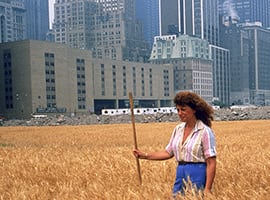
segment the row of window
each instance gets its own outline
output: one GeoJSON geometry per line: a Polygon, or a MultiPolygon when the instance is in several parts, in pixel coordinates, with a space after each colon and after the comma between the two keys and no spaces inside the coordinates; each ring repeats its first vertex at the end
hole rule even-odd
{"type": "Polygon", "coordinates": [[[201,89],[203,91],[208,91],[206,90],[212,91],[213,87],[212,85],[197,84],[193,84],[193,88],[196,89],[201,89]]]}
{"type": "MultiPolygon", "coordinates": [[[[113,95],[116,96],[117,94],[117,85],[116,80],[117,82],[116,73],[116,67],[114,64],[112,67],[112,71],[113,91],[113,95]]],[[[101,68],[101,87],[102,85],[101,95],[105,96],[105,79],[104,75],[105,75],[104,69],[104,65],[102,63],[101,68]]],[[[123,89],[123,96],[126,96],[127,94],[127,89],[126,82],[127,84],[126,77],[126,69],[124,65],[123,68],[123,85],[122,83],[123,89]]],[[[141,68],[141,95],[144,96],[145,96],[145,91],[144,68],[141,68]]],[[[150,74],[149,75],[149,82],[150,96],[153,96],[153,87],[152,82],[153,84],[152,77],[152,69],[149,69],[150,74]]],[[[133,91],[135,91],[136,91],[136,74],[136,70],[137,69],[133,68],[133,91]]],[[[136,92],[135,92],[135,96],[136,94],[136,92]]]]}
{"type": "Polygon", "coordinates": [[[125,79],[127,79],[126,74],[126,67],[124,66],[122,67],[123,73],[123,96],[126,96],[127,94],[127,89],[126,84],[127,80],[125,79]]]}
{"type": "Polygon", "coordinates": [[[56,99],[55,82],[55,67],[54,54],[52,53],[45,52],[45,73],[46,91],[46,96],[47,104],[52,105],[56,105],[56,99]]]}
{"type": "Polygon", "coordinates": [[[11,54],[9,50],[6,50],[3,55],[4,61],[3,59],[4,65],[4,79],[5,97],[6,109],[12,109],[13,107],[13,100],[12,96],[13,91],[12,82],[12,67],[11,58],[11,54]]]}
{"type": "Polygon", "coordinates": [[[163,70],[163,80],[164,90],[164,94],[162,95],[167,96],[171,95],[170,94],[170,87],[169,82],[170,84],[169,77],[169,70],[163,70]]]}
{"type": "Polygon", "coordinates": [[[86,91],[85,87],[86,83],[85,76],[86,78],[85,71],[85,61],[86,60],[77,58],[76,62],[77,66],[77,93],[78,105],[78,109],[85,109],[86,107],[86,91]]]}

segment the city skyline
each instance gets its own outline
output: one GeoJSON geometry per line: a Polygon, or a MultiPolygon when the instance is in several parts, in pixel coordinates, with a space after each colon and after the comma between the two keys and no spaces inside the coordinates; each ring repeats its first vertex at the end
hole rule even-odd
{"type": "Polygon", "coordinates": [[[267,24],[269,17],[270,4],[268,0],[234,0],[240,18],[236,20],[228,15],[219,16],[220,8],[215,0],[173,0],[167,5],[165,0],[160,0],[158,6],[156,1],[130,0],[106,0],[102,1],[92,0],[29,0],[19,1],[13,0],[0,3],[6,11],[1,19],[1,42],[2,66],[0,72],[0,79],[5,80],[0,85],[2,91],[0,109],[5,109],[8,113],[13,110],[14,116],[27,114],[44,109],[48,112],[59,110],[89,112],[89,108],[98,114],[102,108],[125,108],[128,90],[134,91],[134,96],[138,101],[138,107],[154,106],[171,106],[170,97],[179,90],[192,90],[201,95],[211,103],[222,106],[248,104],[261,105],[270,105],[270,42],[270,31],[267,24]],[[73,95],[69,98],[62,98],[64,86],[58,85],[73,81],[73,95]],[[22,87],[25,80],[42,80],[41,84],[33,90],[29,87],[22,87]],[[63,79],[63,73],[69,73],[69,69],[74,71],[68,79],[63,79]],[[252,6],[254,2],[260,2],[256,7],[252,6]],[[98,78],[98,86],[92,77],[98,78]],[[27,113],[24,105],[29,105],[27,113]],[[159,26],[162,33],[157,34],[159,26]],[[33,94],[29,100],[30,90],[33,94]],[[244,14],[249,13],[258,13],[253,15],[244,14]],[[32,76],[38,68],[39,72],[32,76]],[[24,52],[25,47],[29,52],[24,52]],[[94,94],[88,93],[95,90],[94,94]],[[249,2],[248,6],[243,2],[249,2]],[[63,61],[59,62],[60,57],[63,61]],[[17,4],[13,2],[22,2],[17,4]]]}

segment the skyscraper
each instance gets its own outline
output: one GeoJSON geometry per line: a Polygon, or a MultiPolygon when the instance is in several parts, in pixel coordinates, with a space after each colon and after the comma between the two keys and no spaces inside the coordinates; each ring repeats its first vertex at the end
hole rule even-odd
{"type": "Polygon", "coordinates": [[[221,45],[226,48],[230,50],[230,75],[231,93],[230,102],[237,105],[246,104],[250,103],[250,96],[249,85],[250,80],[249,72],[250,74],[249,61],[249,56],[250,52],[249,43],[250,43],[248,35],[239,25],[232,21],[234,18],[230,18],[228,22],[221,28],[223,33],[221,36],[221,45]]]}
{"type": "Polygon", "coordinates": [[[26,27],[25,8],[23,2],[23,0],[4,0],[0,1],[0,43],[13,41],[22,40],[26,38],[26,27]]]}
{"type": "Polygon", "coordinates": [[[93,53],[93,58],[104,58],[116,60],[120,60],[139,61],[141,62],[149,60],[147,55],[148,49],[146,41],[143,39],[142,26],[135,17],[135,1],[131,0],[72,0],[68,1],[62,0],[57,0],[55,4],[55,22],[53,26],[55,33],[55,41],[58,43],[63,43],[67,44],[71,47],[83,49],[91,49],[93,53]]]}
{"type": "Polygon", "coordinates": [[[238,19],[237,20],[242,23],[245,22],[261,22],[263,27],[266,28],[270,27],[270,11],[269,13],[270,5],[270,1],[268,0],[219,0],[219,11],[221,15],[228,19],[229,16],[234,19],[238,19]]]}
{"type": "Polygon", "coordinates": [[[269,82],[270,78],[270,50],[269,52],[270,46],[270,31],[259,26],[253,26],[242,27],[247,33],[250,40],[250,44],[249,49],[250,49],[249,56],[249,81],[251,95],[250,96],[250,103],[257,105],[270,105],[270,86],[269,82]]]}
{"type": "Polygon", "coordinates": [[[217,0],[171,0],[169,4],[167,0],[160,0],[160,9],[159,13],[160,23],[160,34],[163,35],[187,35],[192,36],[206,40],[209,42],[209,55],[212,60],[213,84],[213,97],[217,99],[224,104],[229,105],[230,88],[229,81],[229,63],[230,55],[228,50],[219,46],[220,43],[219,38],[219,27],[218,4],[217,0]]]}
{"type": "Polygon", "coordinates": [[[91,0],[70,0],[72,1],[57,0],[54,5],[54,22],[53,27],[55,34],[55,42],[58,43],[68,44],[70,47],[84,49],[90,49],[90,26],[92,11],[95,7],[91,7],[91,0]]]}
{"type": "Polygon", "coordinates": [[[230,49],[231,55],[231,65],[230,69],[231,85],[231,102],[235,104],[245,104],[266,105],[270,105],[270,91],[269,82],[270,72],[269,65],[270,61],[269,50],[269,44],[270,32],[266,29],[270,27],[270,16],[269,12],[270,4],[270,0],[219,0],[219,11],[223,19],[225,29],[223,32],[223,47],[230,49]]]}
{"type": "Polygon", "coordinates": [[[159,2],[156,0],[136,0],[136,18],[140,20],[142,22],[143,30],[144,37],[148,43],[151,48],[152,46],[154,41],[154,37],[159,35],[159,20],[158,16],[159,10],[159,2]]]}
{"type": "Polygon", "coordinates": [[[159,14],[160,22],[160,35],[177,34],[187,34],[187,35],[199,37],[199,38],[208,40],[210,44],[217,45],[219,44],[219,20],[216,0],[171,0],[169,4],[167,0],[160,0],[160,10],[159,14]]]}
{"type": "Polygon", "coordinates": [[[46,0],[24,0],[25,1],[26,17],[26,23],[27,39],[42,40],[46,40],[46,35],[49,30],[49,14],[48,1],[46,0]]]}
{"type": "Polygon", "coordinates": [[[171,35],[176,34],[183,33],[180,28],[180,20],[179,22],[180,17],[179,4],[179,0],[171,0],[169,4],[166,0],[159,0],[159,35],[171,35]]]}

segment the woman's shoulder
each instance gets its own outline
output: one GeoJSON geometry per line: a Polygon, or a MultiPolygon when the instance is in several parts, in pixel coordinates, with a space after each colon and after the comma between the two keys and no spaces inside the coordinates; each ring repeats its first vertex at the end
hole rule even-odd
{"type": "Polygon", "coordinates": [[[211,127],[210,127],[203,122],[204,121],[198,120],[196,124],[196,129],[200,130],[204,130],[208,131],[211,130],[212,131],[211,127]]]}
{"type": "Polygon", "coordinates": [[[200,120],[198,120],[197,125],[197,129],[204,134],[208,135],[211,134],[209,135],[214,135],[214,132],[211,127],[210,127],[204,123],[200,120]]]}
{"type": "Polygon", "coordinates": [[[184,129],[185,126],[185,122],[180,122],[180,123],[176,125],[174,130],[179,130],[184,129]]]}

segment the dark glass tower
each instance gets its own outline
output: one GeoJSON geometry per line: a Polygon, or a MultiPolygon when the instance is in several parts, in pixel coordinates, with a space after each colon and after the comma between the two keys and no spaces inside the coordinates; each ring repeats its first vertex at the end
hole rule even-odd
{"type": "Polygon", "coordinates": [[[26,23],[27,39],[42,40],[46,40],[46,35],[49,30],[49,5],[48,0],[25,0],[26,18],[26,23]]]}
{"type": "Polygon", "coordinates": [[[156,0],[136,0],[136,18],[138,19],[142,22],[144,38],[148,43],[150,47],[152,46],[154,39],[154,37],[159,35],[159,28],[158,30],[159,24],[159,20],[158,16],[159,10],[159,2],[156,0]]]}
{"type": "Polygon", "coordinates": [[[160,35],[168,35],[181,33],[181,31],[179,25],[180,24],[179,19],[179,12],[178,8],[179,0],[170,0],[170,3],[167,2],[169,1],[164,0],[160,0],[159,11],[159,29],[160,35]]]}

